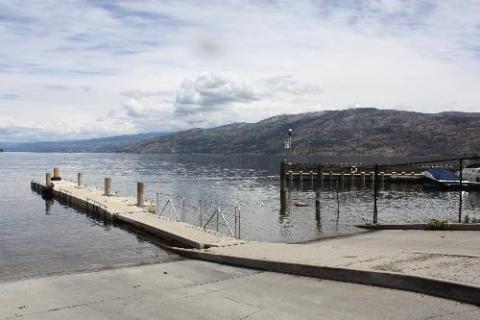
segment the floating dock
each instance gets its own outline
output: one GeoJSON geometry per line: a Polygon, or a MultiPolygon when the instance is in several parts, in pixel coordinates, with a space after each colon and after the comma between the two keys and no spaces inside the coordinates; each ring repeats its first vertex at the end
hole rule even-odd
{"type": "MultiPolygon", "coordinates": [[[[71,206],[101,214],[106,218],[114,220],[118,220],[129,224],[167,241],[183,247],[199,249],[213,247],[218,247],[234,245],[245,243],[244,241],[210,230],[199,227],[183,222],[174,220],[161,216],[155,215],[155,204],[147,202],[143,205],[138,205],[139,198],[119,196],[115,194],[110,194],[109,190],[103,190],[93,187],[88,187],[74,182],[62,180],[51,181],[47,173],[47,178],[45,183],[37,181],[31,181],[31,185],[32,189],[40,193],[44,193],[47,189],[47,183],[54,198],[64,201],[71,206]]],[[[141,184],[141,201],[143,204],[143,184],[141,184]]]]}

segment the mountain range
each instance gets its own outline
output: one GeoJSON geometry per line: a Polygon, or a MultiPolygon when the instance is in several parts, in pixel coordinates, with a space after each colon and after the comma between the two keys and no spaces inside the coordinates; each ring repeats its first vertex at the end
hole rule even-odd
{"type": "MultiPolygon", "coordinates": [[[[254,123],[236,123],[208,129],[194,129],[168,134],[159,133],[142,135],[95,139],[79,141],[38,143],[29,145],[34,151],[109,152],[142,153],[258,154],[279,154],[284,152],[284,142],[289,128],[293,130],[292,152],[299,155],[354,156],[383,156],[387,157],[406,156],[442,156],[447,157],[480,153],[480,113],[446,112],[431,114],[407,111],[385,110],[370,108],[358,108],[336,111],[328,111],[276,116],[254,123]]],[[[21,150],[22,147],[14,146],[13,150],[21,150]]]]}

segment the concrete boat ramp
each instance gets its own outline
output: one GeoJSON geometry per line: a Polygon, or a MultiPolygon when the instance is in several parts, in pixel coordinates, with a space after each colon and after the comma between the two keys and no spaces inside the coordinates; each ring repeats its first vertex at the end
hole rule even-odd
{"type": "MultiPolygon", "coordinates": [[[[106,196],[104,191],[93,187],[80,186],[72,181],[53,181],[53,196],[73,206],[101,213],[107,217],[125,222],[159,237],[172,244],[169,249],[188,257],[214,262],[256,269],[337,281],[357,283],[410,291],[480,305],[480,231],[443,231],[393,230],[371,231],[347,237],[336,238],[304,244],[267,243],[241,240],[185,223],[157,216],[152,211],[153,204],[148,202],[142,206],[138,206],[139,199],[114,195],[106,196]]],[[[42,192],[46,189],[47,183],[32,181],[32,189],[42,192]]]]}
{"type": "MultiPolygon", "coordinates": [[[[190,224],[158,216],[154,214],[154,204],[147,202],[141,207],[137,206],[137,199],[132,197],[127,197],[119,196],[114,194],[107,196],[103,190],[94,187],[80,186],[76,183],[64,180],[52,181],[53,185],[53,196],[66,202],[72,206],[99,213],[110,219],[119,220],[125,222],[159,237],[178,246],[183,246],[191,248],[203,248],[236,245],[244,243],[244,241],[210,230],[194,226],[190,224]]],[[[32,189],[42,192],[46,189],[46,184],[38,181],[31,181],[32,189]]]]}

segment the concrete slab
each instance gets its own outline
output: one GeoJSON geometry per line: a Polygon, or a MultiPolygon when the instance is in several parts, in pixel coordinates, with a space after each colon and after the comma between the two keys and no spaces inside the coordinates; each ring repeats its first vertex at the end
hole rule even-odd
{"type": "Polygon", "coordinates": [[[314,279],[226,266],[201,261],[188,260],[175,262],[89,273],[66,275],[24,280],[0,284],[0,320],[19,318],[27,319],[163,319],[313,319],[321,317],[327,319],[424,319],[430,318],[475,319],[480,318],[480,308],[447,300],[401,291],[314,279]]]}

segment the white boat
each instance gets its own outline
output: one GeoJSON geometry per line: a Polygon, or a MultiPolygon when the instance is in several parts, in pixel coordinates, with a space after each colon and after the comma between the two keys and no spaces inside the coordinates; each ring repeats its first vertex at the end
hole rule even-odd
{"type": "Polygon", "coordinates": [[[463,176],[461,182],[459,175],[449,170],[441,168],[432,168],[422,173],[424,180],[424,186],[430,188],[453,189],[460,189],[464,190],[471,189],[480,189],[480,183],[475,180],[469,179],[463,176]]]}
{"type": "Polygon", "coordinates": [[[477,164],[472,164],[465,167],[462,172],[463,178],[463,179],[478,182],[480,182],[480,163],[475,163],[477,164]]]}

